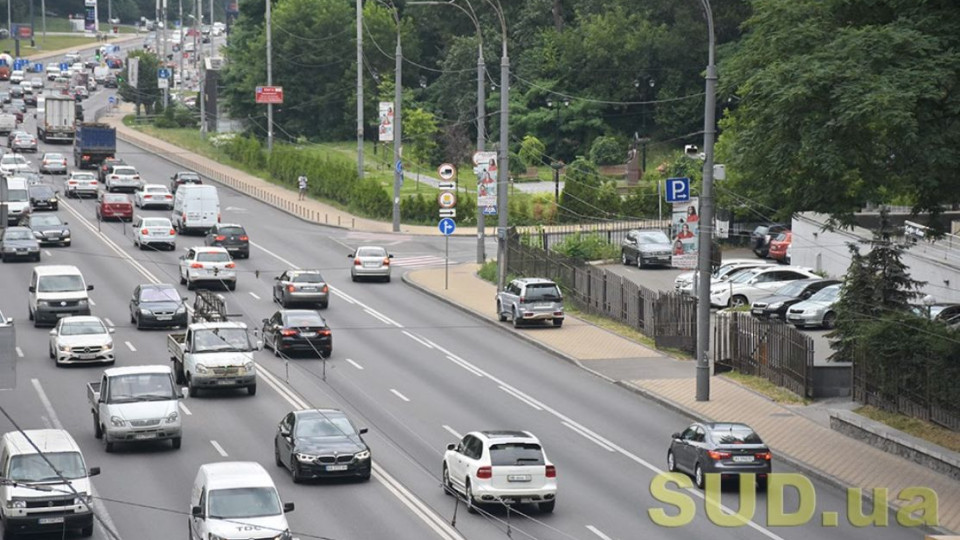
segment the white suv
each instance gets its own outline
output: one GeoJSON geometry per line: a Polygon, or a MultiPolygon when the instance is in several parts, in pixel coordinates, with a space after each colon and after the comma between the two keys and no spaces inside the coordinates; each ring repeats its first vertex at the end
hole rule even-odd
{"type": "Polygon", "coordinates": [[[120,189],[128,189],[134,191],[142,190],[144,183],[139,173],[134,167],[126,166],[115,166],[110,174],[106,175],[105,186],[108,192],[113,192],[120,189]]]}
{"type": "Polygon", "coordinates": [[[497,294],[496,307],[499,321],[503,322],[510,318],[515,328],[530,322],[551,321],[555,327],[561,327],[564,320],[563,300],[562,293],[556,283],[550,280],[541,278],[522,278],[511,281],[502,291],[497,294]]]}
{"type": "Polygon", "coordinates": [[[443,486],[447,493],[464,495],[469,513],[476,512],[476,505],[484,503],[536,503],[542,513],[552,512],[555,506],[557,489],[556,468],[546,457],[538,439],[529,432],[519,431],[480,431],[468,433],[459,443],[448,444],[443,460],[443,486]]]}

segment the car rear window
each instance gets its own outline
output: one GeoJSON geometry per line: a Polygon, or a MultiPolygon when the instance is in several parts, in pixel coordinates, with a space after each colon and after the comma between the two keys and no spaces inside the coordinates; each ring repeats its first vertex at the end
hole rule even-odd
{"type": "Polygon", "coordinates": [[[542,285],[531,285],[527,287],[524,295],[527,301],[558,301],[562,298],[559,288],[553,284],[544,284],[542,285]]]}
{"type": "Polygon", "coordinates": [[[197,260],[200,262],[230,262],[230,257],[227,253],[211,252],[197,253],[197,260]]]}
{"type": "Polygon", "coordinates": [[[126,195],[118,194],[104,194],[104,201],[108,203],[129,203],[129,199],[126,195]]]}
{"type": "Polygon", "coordinates": [[[243,228],[239,227],[224,227],[220,229],[220,233],[227,235],[244,235],[246,234],[243,228]]]}
{"type": "Polygon", "coordinates": [[[381,248],[365,248],[358,250],[357,255],[359,257],[386,257],[386,252],[381,248]]]}
{"type": "Polygon", "coordinates": [[[492,445],[490,449],[491,466],[540,465],[545,465],[543,452],[539,444],[533,443],[505,443],[492,445]]]}
{"type": "Polygon", "coordinates": [[[298,283],[323,283],[324,280],[321,274],[317,273],[306,273],[304,274],[300,274],[294,275],[292,281],[298,283]]]}
{"type": "Polygon", "coordinates": [[[299,314],[295,315],[286,315],[286,324],[291,327],[325,327],[326,324],[323,318],[317,315],[306,314],[306,315],[299,314]]]}
{"type": "Polygon", "coordinates": [[[721,429],[712,431],[712,437],[717,444],[763,444],[759,436],[751,429],[743,427],[732,427],[729,429],[721,429]]]}

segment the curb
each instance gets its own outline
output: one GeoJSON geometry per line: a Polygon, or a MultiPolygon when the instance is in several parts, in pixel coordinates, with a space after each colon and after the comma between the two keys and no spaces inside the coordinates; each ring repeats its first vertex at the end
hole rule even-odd
{"type": "MultiPolygon", "coordinates": [[[[682,405],[648,390],[639,387],[627,381],[616,381],[615,384],[646,398],[666,408],[696,421],[710,421],[714,420],[692,410],[682,405]]],[[[813,467],[787,454],[778,453],[777,457],[804,473],[845,492],[849,489],[855,487],[834,476],[813,467]]],[[[940,527],[918,527],[918,530],[922,530],[937,534],[951,535],[953,531],[940,527]]],[[[895,514],[900,508],[893,504],[889,498],[886,505],[888,511],[895,514]]],[[[863,490],[863,498],[874,504],[872,491],[863,490]]]]}

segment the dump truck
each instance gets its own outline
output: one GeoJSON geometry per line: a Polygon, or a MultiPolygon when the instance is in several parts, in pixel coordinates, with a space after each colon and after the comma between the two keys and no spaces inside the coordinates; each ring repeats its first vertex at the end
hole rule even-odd
{"type": "Polygon", "coordinates": [[[116,129],[104,123],[81,123],[77,126],[74,144],[74,166],[81,169],[97,168],[105,158],[114,156],[116,152],[116,129]]]}

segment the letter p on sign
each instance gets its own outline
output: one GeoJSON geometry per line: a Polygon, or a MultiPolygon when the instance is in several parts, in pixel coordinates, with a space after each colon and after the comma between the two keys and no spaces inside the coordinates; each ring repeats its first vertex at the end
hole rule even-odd
{"type": "Polygon", "coordinates": [[[688,202],[690,199],[690,179],[686,177],[681,178],[668,178],[666,181],[666,188],[665,192],[666,198],[666,202],[671,203],[677,203],[688,202]]]}

